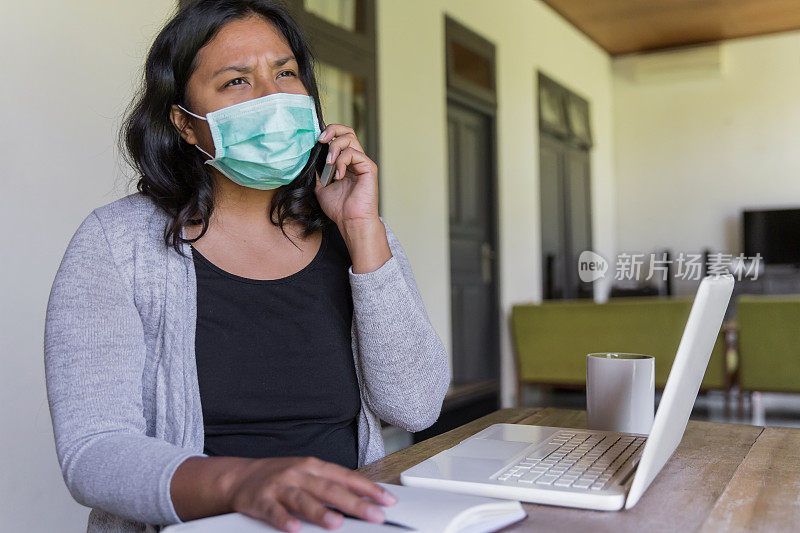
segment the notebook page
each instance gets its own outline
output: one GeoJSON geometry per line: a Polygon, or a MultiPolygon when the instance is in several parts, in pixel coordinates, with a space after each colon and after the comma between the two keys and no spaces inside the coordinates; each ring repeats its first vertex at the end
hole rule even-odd
{"type": "MultiPolygon", "coordinates": [[[[526,517],[519,502],[452,493],[443,491],[379,483],[399,499],[395,506],[383,507],[387,521],[406,527],[419,533],[442,533],[456,525],[461,532],[480,533],[495,530],[526,517]],[[470,525],[477,519],[483,524],[470,525]]],[[[164,529],[164,533],[265,533],[275,530],[263,522],[238,513],[230,513],[169,526],[164,529]]],[[[356,519],[345,518],[342,526],[335,531],[342,533],[363,533],[372,532],[401,533],[405,530],[395,526],[374,524],[356,519]]],[[[331,531],[304,522],[300,532],[317,533],[331,531]]]]}
{"type": "MultiPolygon", "coordinates": [[[[489,523],[510,524],[527,516],[518,502],[470,495],[460,494],[430,489],[378,483],[397,497],[399,501],[396,505],[384,508],[386,520],[412,528],[421,533],[440,533],[448,530],[449,526],[456,521],[458,526],[465,527],[482,516],[490,515],[489,523]],[[506,522],[503,517],[509,517],[506,522]],[[486,509],[479,509],[484,505],[486,509]]],[[[471,531],[492,531],[478,527],[471,531]]]]}

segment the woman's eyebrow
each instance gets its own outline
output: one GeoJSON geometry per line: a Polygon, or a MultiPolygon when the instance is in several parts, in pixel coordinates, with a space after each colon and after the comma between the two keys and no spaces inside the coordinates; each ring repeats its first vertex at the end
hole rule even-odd
{"type": "Polygon", "coordinates": [[[212,77],[216,77],[218,75],[227,71],[235,71],[241,73],[248,73],[254,70],[253,66],[243,65],[228,65],[230,66],[223,67],[219,69],[212,74],[212,77]]]}
{"type": "Polygon", "coordinates": [[[296,61],[295,57],[293,55],[289,55],[278,59],[273,62],[270,63],[273,68],[282,66],[286,64],[287,62],[292,61],[296,61]]]}
{"type": "MultiPolygon", "coordinates": [[[[226,71],[235,71],[241,73],[248,73],[253,71],[254,67],[251,65],[228,65],[230,66],[223,67],[219,69],[212,74],[212,78],[226,71]]],[[[291,55],[277,59],[269,64],[274,68],[282,66],[291,61],[296,61],[295,56],[291,55]]]]}

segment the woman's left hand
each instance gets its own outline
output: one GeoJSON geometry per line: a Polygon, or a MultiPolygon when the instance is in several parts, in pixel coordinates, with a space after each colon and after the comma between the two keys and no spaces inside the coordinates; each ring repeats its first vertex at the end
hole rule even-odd
{"type": "Polygon", "coordinates": [[[321,142],[327,142],[330,138],[327,164],[333,163],[335,172],[327,186],[323,187],[318,176],[315,191],[319,202],[324,212],[341,228],[348,225],[378,221],[378,198],[377,165],[363,153],[363,149],[352,128],[338,124],[329,124],[322,133],[321,142]]]}
{"type": "Polygon", "coordinates": [[[328,186],[323,187],[317,175],[315,191],[318,200],[325,214],[336,223],[347,245],[352,261],[353,273],[370,272],[378,268],[391,258],[391,253],[383,224],[379,219],[378,202],[377,165],[366,156],[352,128],[338,124],[329,124],[323,131],[319,142],[330,141],[327,162],[333,162],[335,174],[328,186]]]}

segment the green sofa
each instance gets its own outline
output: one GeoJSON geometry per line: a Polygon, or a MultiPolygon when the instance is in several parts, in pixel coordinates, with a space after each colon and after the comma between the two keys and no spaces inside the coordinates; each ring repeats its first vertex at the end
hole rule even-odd
{"type": "MultiPolygon", "coordinates": [[[[585,386],[586,354],[594,352],[625,352],[655,355],[655,379],[657,387],[664,387],[693,302],[691,297],[640,297],[634,298],[615,298],[601,305],[587,300],[550,301],[541,304],[523,304],[513,306],[511,317],[512,333],[520,383],[531,383],[564,386],[585,386]]],[[[724,335],[720,334],[712,354],[702,385],[703,389],[727,389],[728,383],[725,361],[724,335]]]]}
{"type": "Polygon", "coordinates": [[[739,380],[742,389],[748,391],[777,392],[800,392],[800,295],[774,296],[761,296],[741,295],[737,301],[737,320],[738,324],[739,380]]]}

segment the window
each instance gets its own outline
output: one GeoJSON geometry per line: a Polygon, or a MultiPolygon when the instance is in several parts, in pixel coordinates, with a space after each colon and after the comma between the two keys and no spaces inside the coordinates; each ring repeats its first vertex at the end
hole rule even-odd
{"type": "Polygon", "coordinates": [[[540,73],[538,77],[539,89],[539,117],[541,130],[571,144],[582,147],[590,147],[592,143],[589,105],[587,101],[544,75],[540,73]]]}
{"type": "Polygon", "coordinates": [[[543,78],[540,78],[539,100],[540,126],[543,131],[547,131],[553,133],[558,136],[566,136],[568,132],[568,127],[563,99],[564,94],[556,85],[543,78]]]}
{"type": "Polygon", "coordinates": [[[452,73],[468,82],[475,84],[488,90],[493,90],[493,85],[491,63],[490,59],[479,54],[460,43],[455,41],[450,41],[450,47],[452,62],[452,73]]]}
{"type": "Polygon", "coordinates": [[[493,107],[496,102],[494,71],[495,57],[494,44],[474,33],[447,16],[445,20],[446,50],[446,70],[448,90],[454,91],[468,97],[477,98],[483,103],[493,107]]]}
{"type": "Polygon", "coordinates": [[[320,90],[320,97],[323,114],[326,124],[335,123],[349,125],[353,128],[364,149],[365,153],[369,151],[368,138],[366,85],[363,78],[324,62],[320,62],[318,66],[317,80],[320,90]]]}
{"type": "Polygon", "coordinates": [[[305,11],[312,14],[349,31],[360,33],[364,33],[364,2],[361,0],[304,0],[304,7],[305,11]]]}
{"type": "Polygon", "coordinates": [[[285,4],[306,35],[317,61],[317,78],[324,122],[344,124],[353,128],[368,157],[379,164],[378,146],[375,5],[375,0],[284,0],[285,4]]]}

